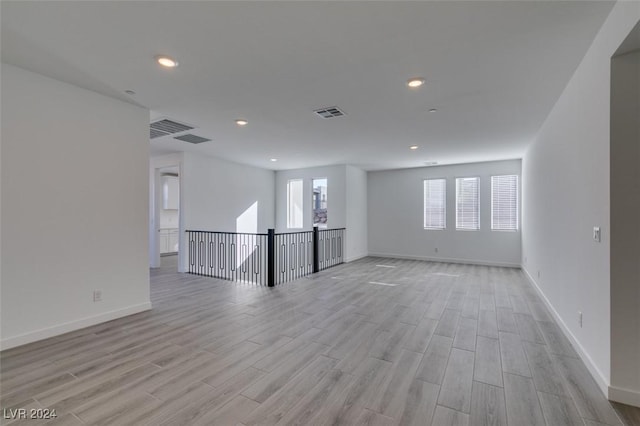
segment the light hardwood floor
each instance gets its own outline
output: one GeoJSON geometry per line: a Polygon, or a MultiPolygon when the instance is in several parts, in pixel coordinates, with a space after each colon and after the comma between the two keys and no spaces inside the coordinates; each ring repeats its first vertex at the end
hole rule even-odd
{"type": "MultiPolygon", "coordinates": [[[[56,409],[58,416],[53,425],[209,425],[342,424],[357,425],[568,425],[623,425],[613,406],[605,399],[574,350],[522,274],[516,269],[372,258],[366,258],[272,289],[175,273],[175,258],[163,258],[164,267],[152,271],[152,310],[1,353],[1,406],[5,409],[46,407],[56,409]]],[[[618,406],[630,426],[640,409],[618,406]]],[[[2,419],[3,424],[29,423],[2,419]]]]}

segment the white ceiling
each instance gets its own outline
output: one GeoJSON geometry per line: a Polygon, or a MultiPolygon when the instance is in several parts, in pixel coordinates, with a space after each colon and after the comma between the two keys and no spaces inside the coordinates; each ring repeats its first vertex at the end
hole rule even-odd
{"type": "Polygon", "coordinates": [[[185,2],[5,2],[1,3],[2,61],[6,62],[149,108],[153,119],[164,116],[199,127],[192,133],[214,140],[197,146],[165,137],[151,141],[152,153],[193,151],[266,168],[283,169],[350,162],[367,170],[422,166],[426,160],[442,164],[520,158],[555,102],[613,6],[613,2],[582,1],[442,2],[185,2]],[[335,105],[347,113],[345,117],[322,120],[312,110],[335,105]],[[156,54],[173,55],[181,64],[174,70],[162,69],[153,62],[156,54]],[[426,78],[426,86],[410,91],[404,82],[415,75],[426,78]],[[247,118],[250,124],[242,129],[233,123],[236,118],[247,118]],[[135,96],[124,95],[124,90],[135,90],[135,96]],[[420,145],[417,151],[407,149],[412,144],[420,145]]]}

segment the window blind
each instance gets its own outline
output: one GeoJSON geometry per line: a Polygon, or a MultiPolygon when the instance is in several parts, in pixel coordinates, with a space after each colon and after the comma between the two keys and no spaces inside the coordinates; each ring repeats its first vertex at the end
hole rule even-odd
{"type": "Polygon", "coordinates": [[[424,181],[424,229],[446,229],[446,179],[429,179],[424,181]]]}
{"type": "Polygon", "coordinates": [[[471,177],[469,178],[456,178],[456,229],[461,230],[480,230],[479,193],[479,177],[471,177]]]}
{"type": "Polygon", "coordinates": [[[506,175],[502,176],[491,176],[491,230],[510,230],[514,231],[519,229],[518,198],[518,175],[506,175]]]}

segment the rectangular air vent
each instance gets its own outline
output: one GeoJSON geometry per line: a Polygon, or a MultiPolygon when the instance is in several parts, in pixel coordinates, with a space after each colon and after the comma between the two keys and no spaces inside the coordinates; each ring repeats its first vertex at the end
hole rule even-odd
{"type": "Polygon", "coordinates": [[[335,106],[331,107],[329,107],[316,110],[314,112],[324,119],[339,117],[346,115],[346,114],[335,106]]]}
{"type": "Polygon", "coordinates": [[[163,132],[167,134],[172,134],[181,132],[193,129],[194,127],[183,124],[167,119],[163,119],[150,124],[150,129],[158,131],[163,132]]]}
{"type": "Polygon", "coordinates": [[[164,132],[150,128],[150,139],[152,139],[164,136],[169,135],[169,133],[164,132]]]}
{"type": "Polygon", "coordinates": [[[176,139],[190,143],[195,144],[211,141],[211,139],[209,139],[195,135],[191,134],[185,134],[187,135],[183,135],[174,137],[174,139],[176,139]]]}

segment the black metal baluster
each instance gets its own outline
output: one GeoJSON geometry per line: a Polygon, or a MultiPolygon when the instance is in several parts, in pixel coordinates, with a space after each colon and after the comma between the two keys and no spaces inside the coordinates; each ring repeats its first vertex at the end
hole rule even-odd
{"type": "Polygon", "coordinates": [[[312,237],[313,244],[313,268],[312,272],[315,273],[319,272],[319,236],[319,232],[317,227],[313,227],[313,239],[312,237]]]}
{"type": "Polygon", "coordinates": [[[267,283],[269,287],[273,287],[275,284],[275,263],[274,265],[275,257],[275,229],[268,229],[267,242],[267,283]]]}

